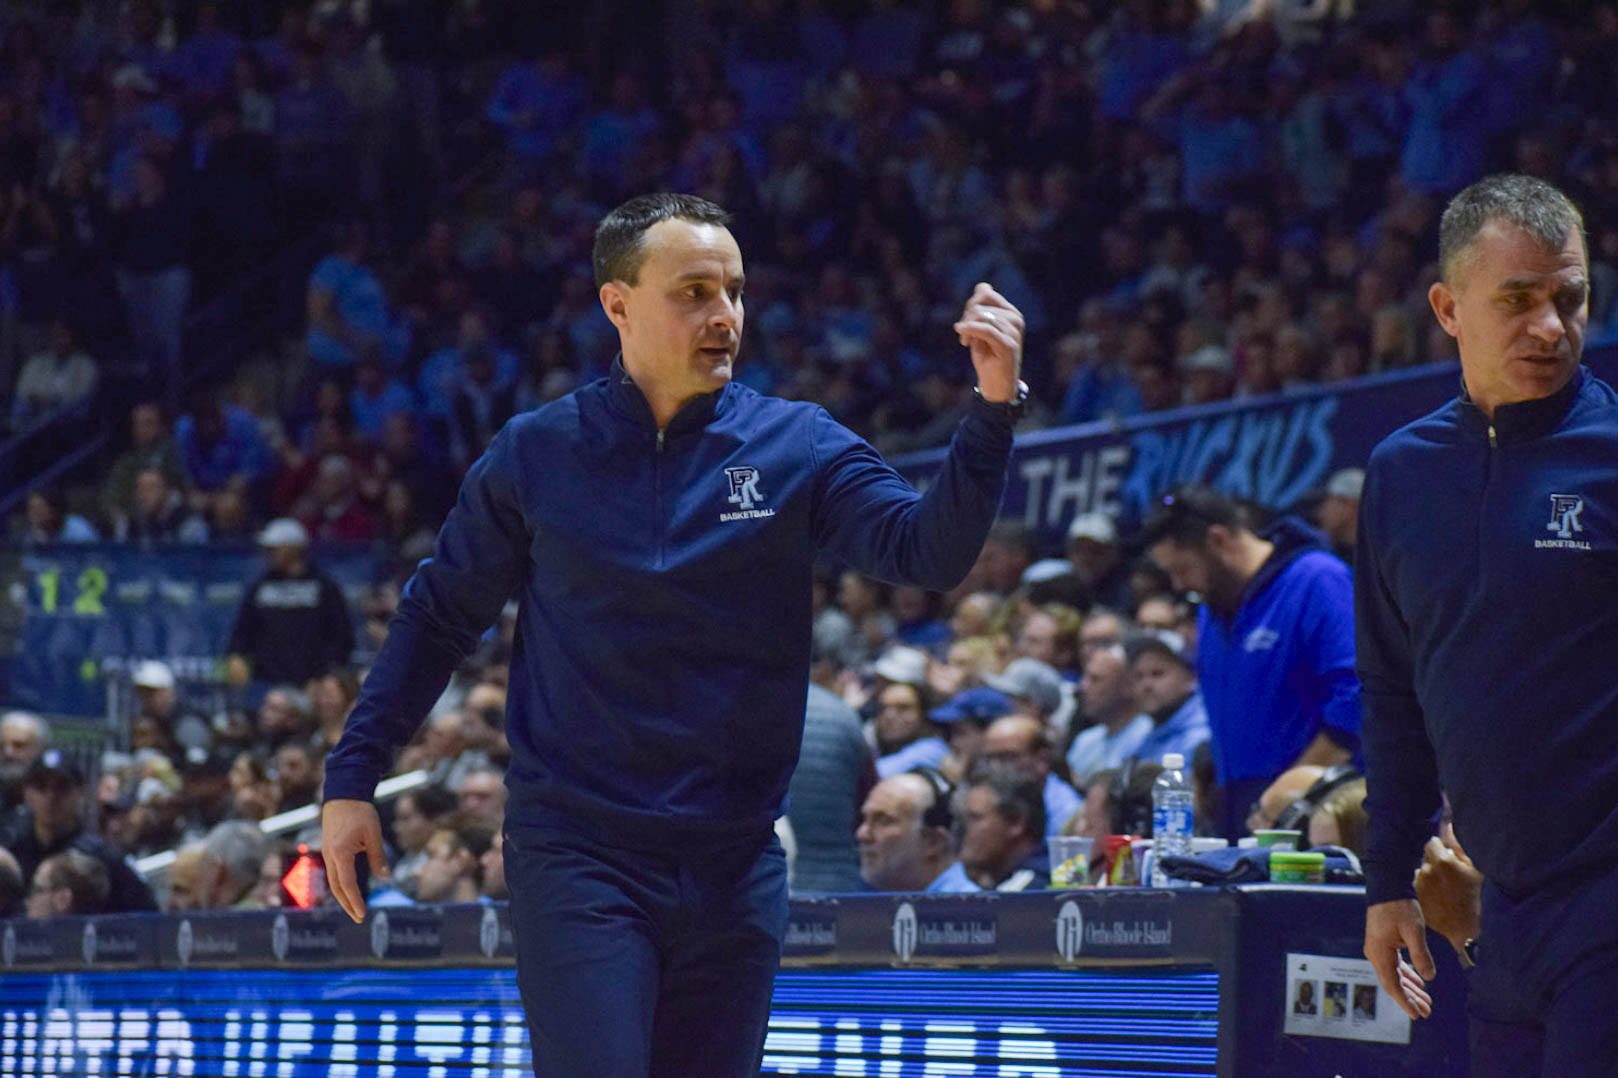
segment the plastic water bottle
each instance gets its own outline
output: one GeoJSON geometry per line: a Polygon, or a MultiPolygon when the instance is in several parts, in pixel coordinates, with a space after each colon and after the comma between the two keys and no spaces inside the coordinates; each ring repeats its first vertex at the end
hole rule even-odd
{"type": "Polygon", "coordinates": [[[1161,867],[1164,858],[1190,856],[1192,848],[1194,798],[1185,776],[1183,754],[1169,753],[1163,757],[1163,770],[1153,783],[1153,849],[1151,885],[1155,887],[1185,886],[1185,882],[1168,876],[1161,867]]]}

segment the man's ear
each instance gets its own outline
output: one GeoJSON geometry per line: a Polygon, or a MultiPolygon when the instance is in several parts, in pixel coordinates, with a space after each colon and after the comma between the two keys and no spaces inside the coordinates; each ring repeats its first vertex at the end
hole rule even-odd
{"type": "Polygon", "coordinates": [[[614,280],[602,285],[599,291],[599,299],[604,311],[611,322],[621,331],[626,330],[628,319],[627,310],[628,294],[626,286],[622,282],[614,280]]]}
{"type": "Polygon", "coordinates": [[[1235,538],[1235,533],[1229,528],[1221,524],[1210,524],[1206,531],[1205,548],[1206,552],[1217,556],[1221,556],[1230,549],[1235,538]]]}
{"type": "Polygon", "coordinates": [[[74,897],[72,891],[68,888],[59,886],[52,889],[50,893],[50,904],[53,915],[61,916],[70,914],[74,912],[72,908],[74,897]]]}
{"type": "Polygon", "coordinates": [[[1454,290],[1446,282],[1438,281],[1430,287],[1428,295],[1429,303],[1440,325],[1450,336],[1458,339],[1460,330],[1459,323],[1456,312],[1457,302],[1454,290]]]}

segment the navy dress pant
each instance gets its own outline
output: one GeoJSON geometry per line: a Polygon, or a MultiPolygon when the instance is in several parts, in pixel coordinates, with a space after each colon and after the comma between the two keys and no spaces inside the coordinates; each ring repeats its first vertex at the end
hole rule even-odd
{"type": "Polygon", "coordinates": [[[1482,925],[1468,996],[1473,1078],[1611,1078],[1618,1075],[1618,871],[1602,870],[1573,888],[1512,898],[1486,883],[1483,896],[1482,925]]]}
{"type": "Polygon", "coordinates": [[[529,829],[507,823],[504,851],[519,986],[530,1031],[535,1078],[756,1078],[788,912],[785,857],[772,832],[730,845],[652,852],[609,847],[569,832],[529,829]]]}

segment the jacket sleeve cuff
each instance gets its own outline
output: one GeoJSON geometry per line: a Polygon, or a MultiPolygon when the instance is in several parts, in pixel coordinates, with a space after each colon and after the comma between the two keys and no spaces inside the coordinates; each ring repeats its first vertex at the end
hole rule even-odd
{"type": "Polygon", "coordinates": [[[1384,902],[1417,898],[1413,887],[1414,871],[1403,875],[1403,880],[1398,872],[1391,872],[1383,865],[1371,862],[1362,862],[1366,878],[1366,905],[1374,905],[1384,902]]]}
{"type": "Polygon", "coordinates": [[[988,402],[974,393],[959,428],[976,443],[990,445],[1002,450],[1012,444],[1015,420],[1005,408],[988,402]]]}
{"type": "Polygon", "coordinates": [[[378,779],[357,769],[333,769],[328,767],[324,780],[322,794],[322,804],[334,800],[358,800],[370,802],[373,798],[378,779]]]}

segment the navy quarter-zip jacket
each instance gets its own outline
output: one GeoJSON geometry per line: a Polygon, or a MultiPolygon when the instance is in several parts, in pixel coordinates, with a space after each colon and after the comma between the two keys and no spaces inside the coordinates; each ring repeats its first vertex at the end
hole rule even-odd
{"type": "Polygon", "coordinates": [[[645,847],[758,834],[780,813],[801,740],[810,652],[811,563],[822,550],[874,577],[948,591],[971,569],[997,512],[1012,441],[1011,422],[997,409],[975,401],[958,428],[944,469],[925,495],[919,494],[869,446],[816,405],[765,397],[736,382],[686,404],[661,434],[639,389],[617,365],[612,375],[509,422],[470,470],[434,549],[404,589],[398,613],[327,768],[324,797],[368,799],[458,666],[512,595],[520,597],[508,700],[508,824],[565,827],[610,844],[645,847]]]}
{"type": "Polygon", "coordinates": [[[1444,788],[1451,798],[1458,838],[1485,877],[1509,897],[1563,887],[1618,864],[1618,394],[1581,367],[1565,389],[1546,399],[1498,407],[1492,422],[1464,396],[1389,436],[1372,453],[1360,513],[1356,574],[1357,652],[1365,704],[1364,745],[1368,766],[1367,901],[1413,897],[1412,880],[1444,788]]]}

